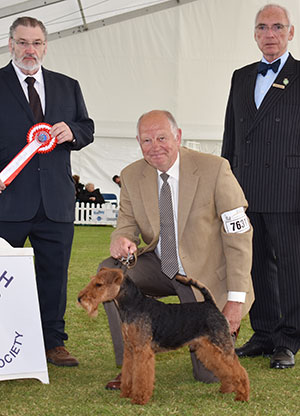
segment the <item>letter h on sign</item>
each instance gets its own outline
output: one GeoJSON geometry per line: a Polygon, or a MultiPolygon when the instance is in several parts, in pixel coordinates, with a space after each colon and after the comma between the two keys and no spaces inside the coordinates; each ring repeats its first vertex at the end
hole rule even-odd
{"type": "Polygon", "coordinates": [[[4,271],[0,277],[0,283],[3,279],[4,280],[7,282],[4,285],[5,288],[7,288],[10,283],[11,283],[14,278],[12,275],[10,278],[8,278],[6,277],[7,271],[4,271]]]}

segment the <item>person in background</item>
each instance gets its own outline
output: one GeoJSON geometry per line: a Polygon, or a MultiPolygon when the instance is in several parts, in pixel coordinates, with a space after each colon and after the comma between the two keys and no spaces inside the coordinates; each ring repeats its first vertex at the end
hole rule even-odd
{"type": "Polygon", "coordinates": [[[119,175],[114,175],[112,178],[113,182],[115,182],[121,189],[121,180],[119,175]]]}
{"type": "Polygon", "coordinates": [[[94,189],[96,188],[95,187],[93,183],[86,183],[85,188],[79,196],[79,201],[82,202],[88,203],[101,204],[105,203],[105,201],[101,193],[100,192],[99,188],[94,189]]]}
{"type": "Polygon", "coordinates": [[[258,11],[255,21],[254,37],[258,46],[262,53],[262,60],[246,66],[234,72],[227,107],[222,152],[222,156],[228,159],[233,171],[244,191],[249,204],[247,213],[254,228],[252,276],[255,294],[255,301],[250,311],[250,319],[254,334],[246,344],[236,350],[239,357],[250,356],[271,355],[270,368],[283,369],[293,367],[295,363],[294,357],[300,346],[300,204],[300,158],[299,154],[300,132],[300,62],[294,59],[288,51],[288,42],[293,39],[294,29],[287,10],[279,5],[268,4],[258,11]]]}
{"type": "Polygon", "coordinates": [[[12,60],[8,65],[0,69],[0,172],[16,156],[27,143],[26,138],[29,129],[37,123],[44,122],[52,125],[50,135],[57,138],[57,144],[53,151],[46,154],[37,153],[8,186],[0,180],[0,236],[14,247],[22,247],[28,236],[34,251],[35,259],[35,268],[42,324],[47,361],[58,366],[78,366],[78,360],[69,353],[63,344],[68,338],[65,328],[64,316],[66,307],[67,277],[74,230],[75,196],[71,170],[70,153],[74,150],[79,150],[93,141],[94,123],[89,117],[78,81],[61,74],[42,68],[42,62],[47,50],[47,32],[43,23],[35,18],[25,16],[17,18],[11,25],[9,35],[9,48],[12,60]]]}
{"type": "MultiPolygon", "coordinates": [[[[219,308],[227,318],[233,335],[237,333],[241,319],[248,311],[253,301],[253,293],[250,273],[252,256],[252,229],[245,213],[247,203],[242,190],[233,174],[227,161],[219,157],[194,151],[181,146],[181,132],[172,114],[166,111],[155,110],[140,116],[137,127],[137,138],[144,157],[128,166],[121,173],[121,183],[120,207],[116,231],[112,232],[110,249],[111,257],[103,261],[99,267],[122,267],[122,259],[137,252],[138,258],[135,267],[128,270],[128,274],[144,294],[151,296],[162,296],[177,295],[182,303],[200,301],[199,293],[179,282],[174,278],[177,273],[195,278],[211,291],[219,308]],[[140,234],[146,245],[139,249],[140,234]]],[[[118,311],[114,302],[108,302],[104,304],[108,317],[116,358],[117,367],[122,365],[123,345],[118,311]]],[[[216,379],[191,352],[194,376],[196,380],[215,383],[216,379]]],[[[106,389],[120,389],[121,373],[106,385],[106,389]]]]}
{"type": "Polygon", "coordinates": [[[79,175],[74,174],[72,177],[75,185],[75,193],[76,201],[78,201],[80,200],[80,196],[83,191],[84,187],[84,184],[80,183],[80,179],[79,175]]]}

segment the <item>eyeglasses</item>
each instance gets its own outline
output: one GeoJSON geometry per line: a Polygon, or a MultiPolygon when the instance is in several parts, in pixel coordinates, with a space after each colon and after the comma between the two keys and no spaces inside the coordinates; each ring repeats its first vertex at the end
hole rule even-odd
{"type": "Polygon", "coordinates": [[[265,24],[259,24],[255,27],[256,31],[263,34],[267,33],[269,29],[274,33],[280,34],[279,33],[283,32],[286,27],[290,27],[290,25],[285,25],[278,23],[277,23],[270,26],[269,26],[265,24]]]}
{"type": "Polygon", "coordinates": [[[43,47],[41,46],[44,46],[46,42],[44,41],[38,41],[30,42],[19,40],[12,39],[14,40],[14,41],[20,48],[25,49],[32,45],[34,49],[39,49],[43,47]]]}

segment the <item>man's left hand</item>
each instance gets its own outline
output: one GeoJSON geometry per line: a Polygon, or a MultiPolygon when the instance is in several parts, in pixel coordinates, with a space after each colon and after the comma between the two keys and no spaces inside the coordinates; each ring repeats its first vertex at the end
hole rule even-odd
{"type": "Polygon", "coordinates": [[[240,326],[241,321],[242,317],[242,306],[243,304],[239,302],[227,301],[227,302],[224,307],[222,312],[227,319],[229,323],[230,331],[231,335],[237,332],[240,326]]]}
{"type": "Polygon", "coordinates": [[[57,141],[57,144],[61,144],[67,141],[71,143],[74,138],[73,134],[69,126],[64,122],[60,122],[53,125],[50,131],[50,133],[52,137],[56,137],[57,141]]]}

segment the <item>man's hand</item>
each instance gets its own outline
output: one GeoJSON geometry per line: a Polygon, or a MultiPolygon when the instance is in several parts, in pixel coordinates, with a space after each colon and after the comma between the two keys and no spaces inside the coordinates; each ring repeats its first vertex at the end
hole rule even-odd
{"type": "Polygon", "coordinates": [[[222,312],[227,319],[229,323],[230,331],[231,335],[237,332],[240,326],[241,321],[242,317],[242,306],[243,304],[239,302],[227,301],[222,312]]]}
{"type": "Polygon", "coordinates": [[[60,122],[53,125],[50,131],[50,133],[52,137],[56,137],[58,145],[59,144],[61,144],[66,141],[71,142],[74,138],[73,134],[71,130],[68,125],[64,122],[60,122]]]}
{"type": "Polygon", "coordinates": [[[125,257],[125,259],[128,255],[128,253],[132,254],[136,252],[137,250],[136,244],[124,237],[119,237],[119,238],[111,243],[110,248],[110,252],[112,257],[118,259],[125,257]]]}
{"type": "Polygon", "coordinates": [[[0,193],[2,193],[3,189],[4,191],[6,187],[4,183],[0,180],[0,193]]]}

